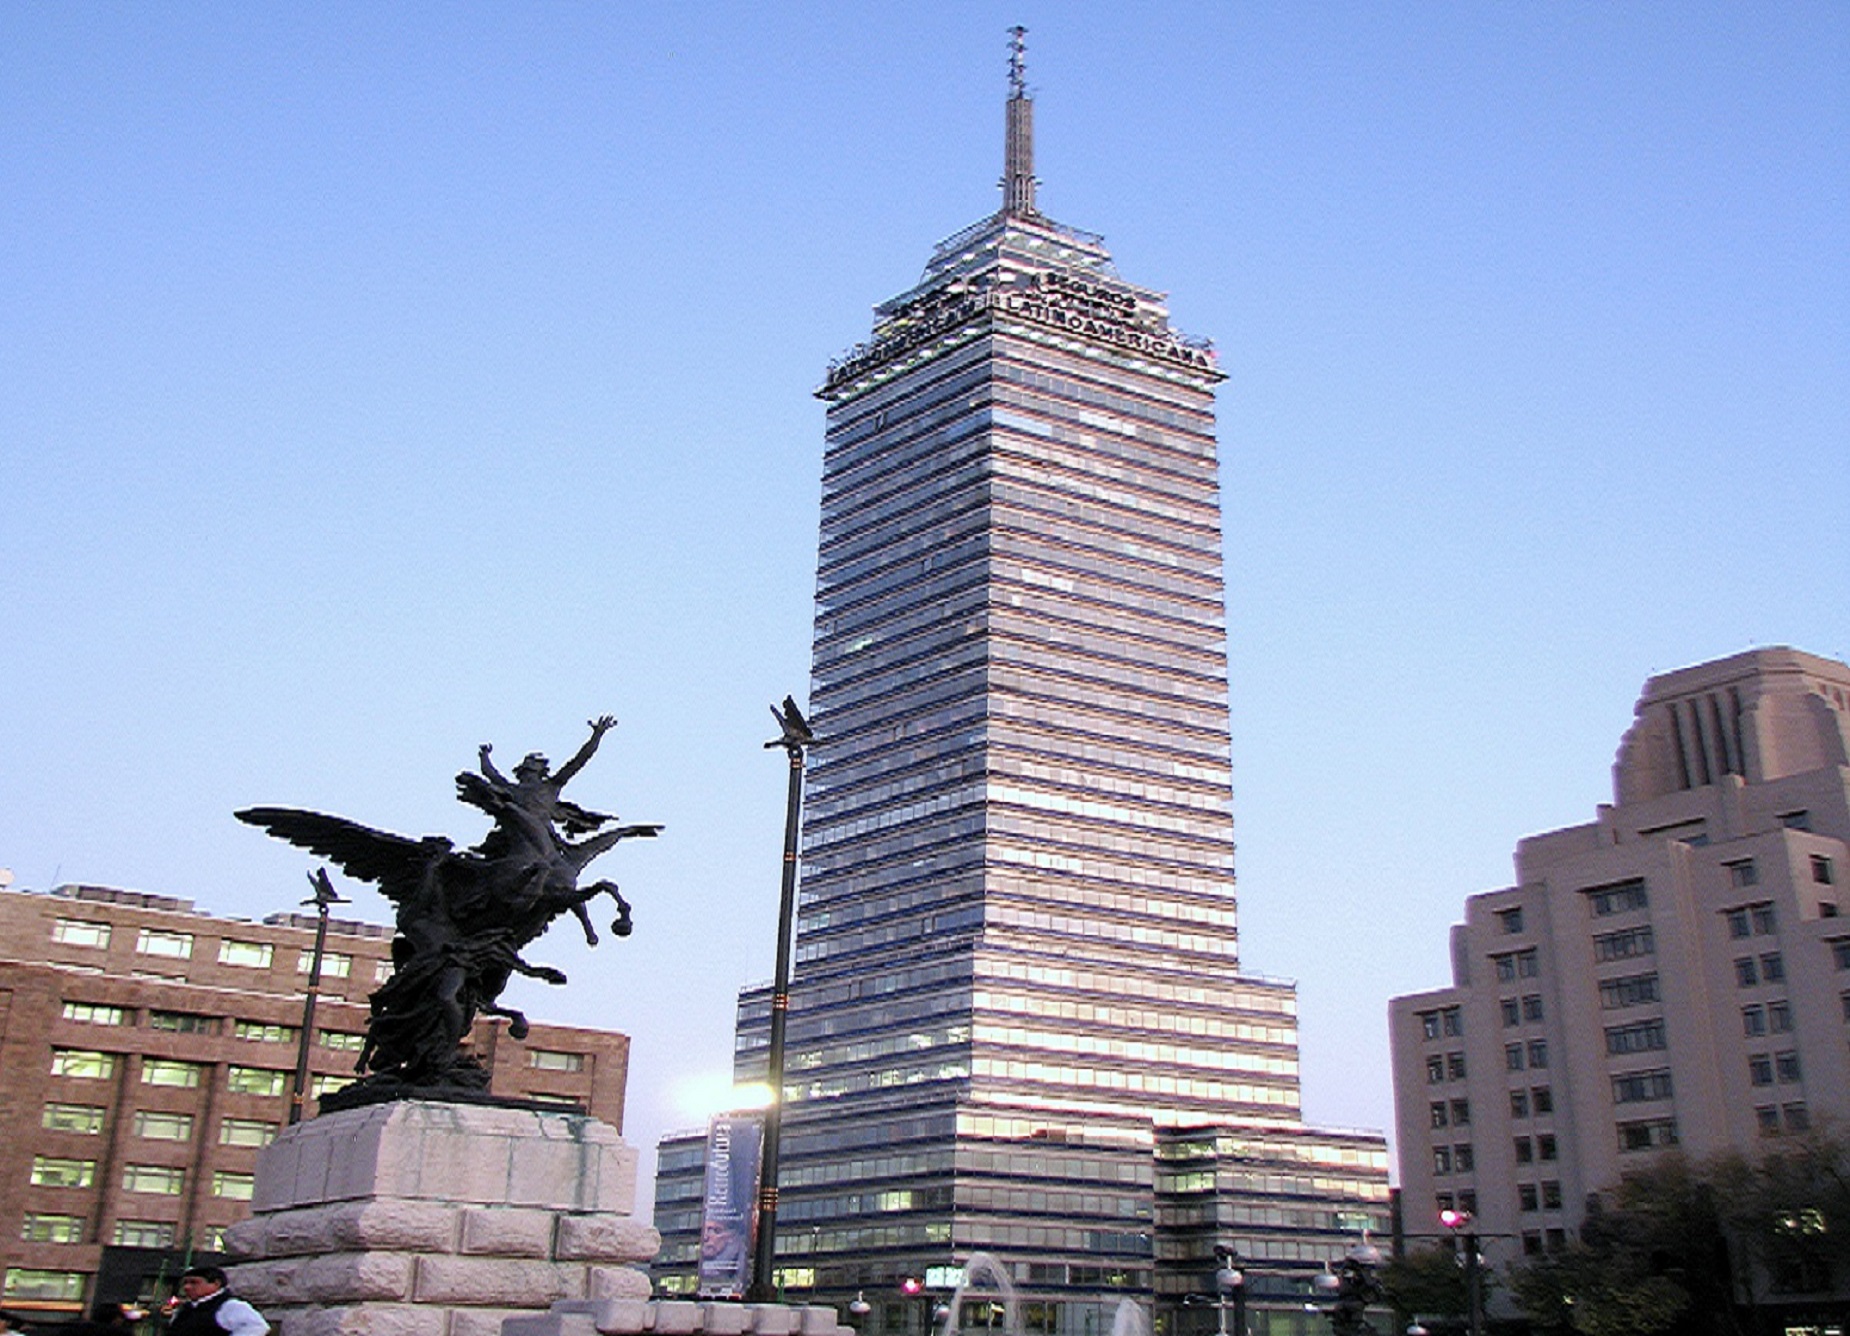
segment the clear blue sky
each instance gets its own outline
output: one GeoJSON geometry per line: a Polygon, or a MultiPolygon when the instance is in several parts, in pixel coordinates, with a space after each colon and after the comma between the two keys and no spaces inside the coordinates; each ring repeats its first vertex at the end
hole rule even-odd
{"type": "Polygon", "coordinates": [[[635,1036],[628,1135],[641,1145],[692,1121],[680,1089],[728,1070],[734,988],[770,973],[784,773],[766,704],[806,685],[826,359],[866,334],[870,305],[912,284],[934,242],[997,206],[1006,26],[1028,24],[1042,205],[1059,220],[1107,234],[1125,276],[1170,291],[1178,324],[1219,341],[1241,905],[1248,968],[1301,981],[1307,1111],[1340,1125],[1388,1125],[1385,999],[1447,980],[1446,930],[1469,893],[1505,884],[1519,835],[1589,818],[1646,675],[1763,643],[1850,655],[1850,9],[1842,5],[835,5],[109,5],[19,2],[0,7],[0,854],[26,889],[79,880],[186,896],[212,912],[261,916],[305,894],[306,859],[230,819],[247,803],[310,805],[410,833],[480,834],[448,782],[480,743],[567,756],[599,711],[622,717],[578,798],[669,830],[598,864],[636,903],[637,935],[588,955],[561,929],[530,953],[573,974],[570,989],[522,998],[545,1017],[617,1027],[635,1036]]]}

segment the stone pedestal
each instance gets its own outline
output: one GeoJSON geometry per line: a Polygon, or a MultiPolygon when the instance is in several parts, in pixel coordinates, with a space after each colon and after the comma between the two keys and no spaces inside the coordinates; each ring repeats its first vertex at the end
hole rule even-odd
{"type": "Polygon", "coordinates": [[[327,1114],[287,1129],[258,1158],[252,1218],[232,1228],[227,1244],[242,1260],[232,1269],[233,1286],[287,1336],[498,1336],[505,1317],[547,1312],[556,1301],[644,1300],[650,1290],[642,1265],[660,1248],[658,1232],[631,1219],[638,1156],[609,1125],[582,1115],[420,1101],[402,1101],[327,1114]]]}

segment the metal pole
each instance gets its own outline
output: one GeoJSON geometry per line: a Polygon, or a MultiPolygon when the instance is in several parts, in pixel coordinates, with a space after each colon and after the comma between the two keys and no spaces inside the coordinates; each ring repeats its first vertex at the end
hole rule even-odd
{"type": "Polygon", "coordinates": [[[790,955],[798,864],[799,821],[806,749],[815,739],[792,697],[786,697],[782,710],[771,707],[783,735],[765,746],[785,749],[789,764],[786,818],[774,980],[772,991],[767,1071],[770,1099],[766,1109],[759,1189],[759,1207],[752,1276],[747,1297],[754,1302],[773,1302],[778,1292],[774,1280],[778,1184],[790,967],[790,955]]]}
{"type": "Polygon", "coordinates": [[[1469,1336],[1483,1336],[1483,1311],[1481,1269],[1478,1248],[1478,1236],[1474,1231],[1464,1234],[1465,1255],[1464,1259],[1467,1289],[1469,1336]]]}
{"type": "Polygon", "coordinates": [[[318,918],[302,1023],[299,1035],[297,1057],[286,1123],[293,1125],[302,1120],[307,1086],[311,1043],[326,944],[330,904],[343,902],[333,890],[326,869],[322,868],[308,878],[316,893],[312,899],[302,903],[316,906],[318,918]]]}

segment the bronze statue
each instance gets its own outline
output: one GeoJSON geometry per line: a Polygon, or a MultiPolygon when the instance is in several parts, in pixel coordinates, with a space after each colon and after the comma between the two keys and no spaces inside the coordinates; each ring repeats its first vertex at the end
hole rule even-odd
{"type": "Polygon", "coordinates": [[[479,845],[459,852],[445,836],[412,839],[378,831],[336,816],[287,808],[259,807],[236,812],[237,818],[333,861],[356,879],[374,882],[397,907],[392,976],[372,994],[366,1040],[356,1065],[363,1078],[322,1103],[325,1108],[399,1097],[480,1098],[487,1089],[488,1072],[460,1047],[478,1013],[507,1017],[511,1036],[524,1039],[529,1023],[519,1011],[498,1004],[499,995],[516,972],[558,985],[567,982],[560,970],[526,963],[519,952],[566,911],[578,918],[589,945],[599,942],[586,906],[599,894],[608,894],[618,907],[612,930],[618,937],[630,934],[630,906],[609,880],[579,888],[578,876],[592,860],[625,838],[656,836],[659,825],[616,826],[614,817],[585,809],[561,797],[562,787],[586,765],[615,720],[604,715],[590,723],[591,736],[556,773],[537,752],[520,761],[511,780],[494,767],[488,743],[479,748],[480,774],[464,771],[455,778],[459,798],[486,813],[495,824],[479,845]]]}

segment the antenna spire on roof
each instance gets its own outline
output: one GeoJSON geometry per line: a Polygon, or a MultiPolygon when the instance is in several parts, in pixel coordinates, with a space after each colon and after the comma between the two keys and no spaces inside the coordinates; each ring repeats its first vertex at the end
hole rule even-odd
{"type": "Polygon", "coordinates": [[[1032,101],[1028,94],[1025,79],[1025,27],[1018,25],[1009,29],[1009,96],[1006,104],[1005,169],[1002,183],[1005,194],[1003,212],[1005,216],[1025,216],[1037,214],[1033,168],[1032,101]]]}

